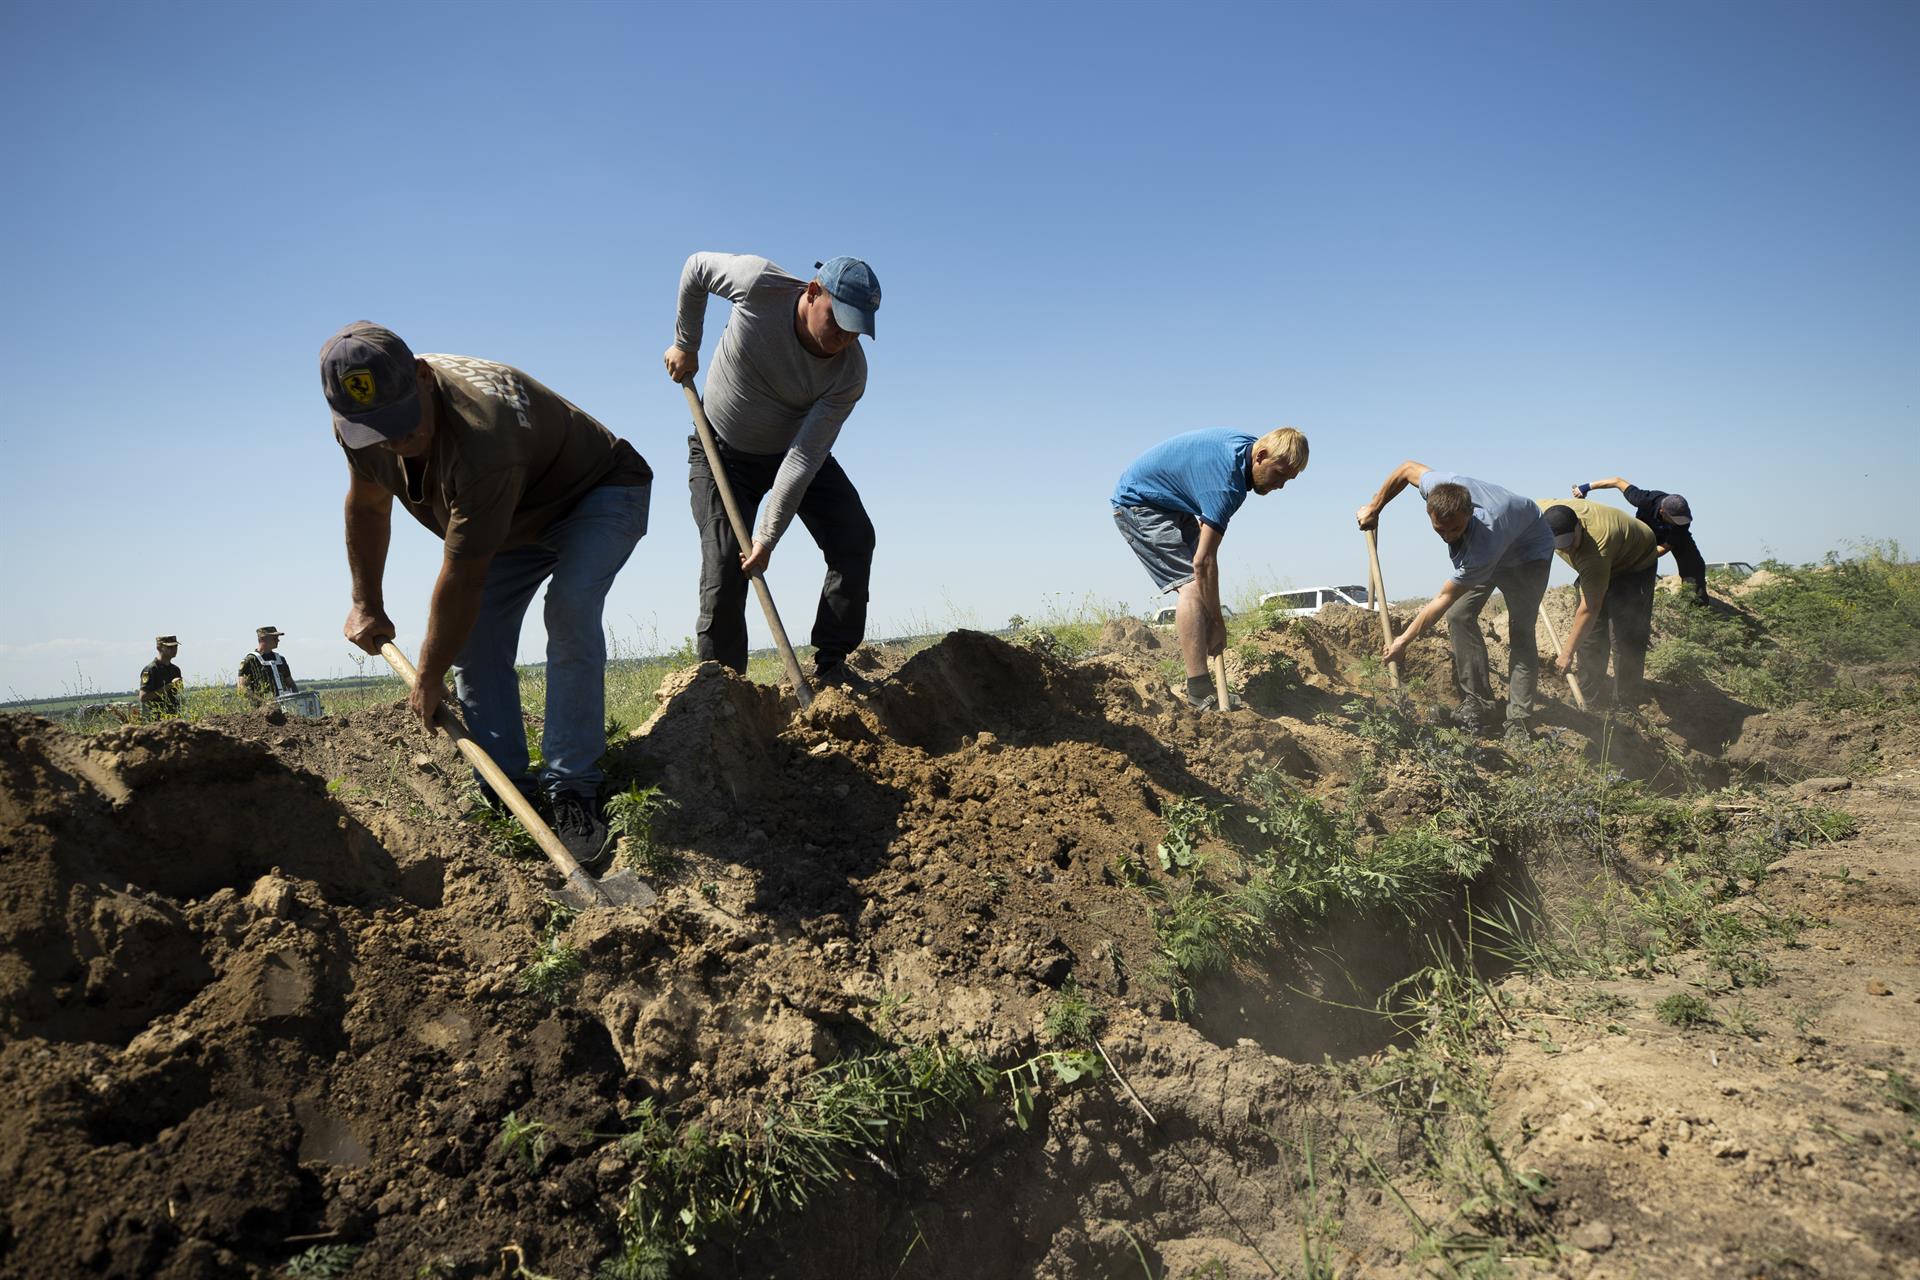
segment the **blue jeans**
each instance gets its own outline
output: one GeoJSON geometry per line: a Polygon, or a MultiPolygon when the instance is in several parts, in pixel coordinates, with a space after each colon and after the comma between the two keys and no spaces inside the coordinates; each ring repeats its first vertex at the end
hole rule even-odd
{"type": "Polygon", "coordinates": [[[509,778],[526,778],[530,764],[515,661],[522,619],[535,592],[549,577],[544,612],[547,635],[547,690],[540,785],[548,795],[569,792],[593,799],[604,776],[597,764],[605,749],[605,636],[602,622],[605,596],[647,527],[651,486],[602,486],[591,491],[533,542],[496,555],[489,566],[479,615],[455,666],[456,690],[470,733],[509,778]]]}

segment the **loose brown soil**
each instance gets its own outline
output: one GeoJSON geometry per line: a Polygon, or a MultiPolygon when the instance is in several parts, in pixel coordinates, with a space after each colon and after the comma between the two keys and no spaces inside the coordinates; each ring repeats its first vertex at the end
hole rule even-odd
{"type": "MultiPolygon", "coordinates": [[[[1319,796],[1338,793],[1369,752],[1342,716],[1379,646],[1373,614],[1334,608],[1229,653],[1245,710],[1198,717],[1174,701],[1155,632],[1115,627],[1101,655],[1074,664],[966,631],[911,656],[856,654],[871,691],[823,691],[808,710],[708,664],[668,680],[657,716],[615,751],[615,769],[675,799],[655,830],[688,861],[647,911],[586,911],[566,931],[585,973],[557,1006],[521,989],[553,885],[540,864],[503,858],[473,821],[459,758],[394,707],[323,720],[131,726],[80,739],[31,716],[0,720],[0,1188],[0,1276],[267,1277],[315,1242],[363,1246],[351,1276],[587,1276],[619,1246],[618,1203],[635,1171],[612,1139],[645,1098],[675,1116],[735,1129],[822,1064],[869,1047],[882,1016],[895,1035],[960,1043],[1005,1067],[1038,1050],[1045,1012],[1070,978],[1106,1010],[1114,1076],[1044,1094],[1032,1129],[1012,1125],[1003,1100],[886,1148],[771,1228],[702,1249],[691,1274],[793,1277],[1287,1275],[1302,1270],[1302,1226],[1340,1218],[1334,1261],[1346,1274],[1421,1274],[1407,1215],[1372,1181],[1302,1183],[1295,1139],[1323,1121],[1393,1153],[1396,1122],[1354,1095],[1355,1072],[1391,1035],[1362,1005],[1419,962],[1420,938],[1361,924],[1325,937],[1278,941],[1274,959],[1207,986],[1182,1020],[1156,967],[1150,903],[1125,868],[1157,876],[1164,807],[1178,796],[1237,802],[1255,771],[1276,767],[1319,796]],[[535,1174],[497,1142],[507,1113],[546,1124],[551,1145],[535,1174]]],[[[1720,694],[1666,690],[1643,715],[1609,721],[1556,705],[1548,732],[1660,788],[1843,773],[1868,741],[1885,770],[1823,798],[1862,819],[1856,838],[1785,856],[1762,901],[1820,924],[1773,960],[1780,980],[1745,997],[1752,1036],[1666,1027],[1651,1010],[1682,978],[1587,984],[1618,997],[1600,1024],[1561,1017],[1567,984],[1510,978],[1511,999],[1536,1010],[1506,1034],[1495,1088],[1503,1139],[1555,1184],[1546,1206],[1564,1250],[1546,1269],[1572,1275],[1920,1275],[1920,1138],[1889,1097],[1888,1070],[1920,1077],[1918,752],[1905,722],[1757,713],[1720,694]]],[[[1404,1142],[1382,1173],[1417,1212],[1447,1216],[1404,1142]]],[[[1417,777],[1386,777],[1376,800],[1390,818],[1434,811],[1417,777]]],[[[1445,689],[1445,643],[1414,644],[1407,675],[1445,689]]]]}

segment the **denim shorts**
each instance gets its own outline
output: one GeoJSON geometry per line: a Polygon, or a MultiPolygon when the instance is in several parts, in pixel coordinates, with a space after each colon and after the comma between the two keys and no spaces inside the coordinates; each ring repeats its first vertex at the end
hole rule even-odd
{"type": "Polygon", "coordinates": [[[1148,506],[1114,506],[1113,515],[1120,532],[1147,570],[1158,591],[1165,592],[1177,589],[1194,579],[1193,558],[1197,548],[1200,526],[1197,517],[1148,506]]]}

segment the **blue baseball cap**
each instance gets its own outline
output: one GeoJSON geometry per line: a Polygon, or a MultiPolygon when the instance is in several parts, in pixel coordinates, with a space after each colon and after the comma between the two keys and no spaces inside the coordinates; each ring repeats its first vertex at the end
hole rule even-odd
{"type": "Polygon", "coordinates": [[[830,296],[835,322],[846,332],[875,336],[875,313],[881,302],[881,290],[876,277],[867,263],[857,258],[842,256],[815,263],[821,285],[830,296]]]}
{"type": "Polygon", "coordinates": [[[360,449],[410,435],[420,423],[420,407],[414,355],[403,340],[389,330],[366,321],[357,321],[343,328],[327,340],[320,354],[321,378],[326,399],[332,409],[335,432],[348,448],[360,449]]]}
{"type": "Polygon", "coordinates": [[[1685,527],[1690,525],[1692,518],[1688,502],[1683,496],[1676,494],[1668,494],[1661,499],[1658,505],[1658,514],[1663,520],[1677,527],[1685,527]]]}

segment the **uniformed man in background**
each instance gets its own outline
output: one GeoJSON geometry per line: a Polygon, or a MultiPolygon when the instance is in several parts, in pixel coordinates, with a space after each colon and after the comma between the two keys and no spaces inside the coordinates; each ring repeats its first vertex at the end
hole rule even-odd
{"type": "Polygon", "coordinates": [[[138,697],[144,719],[180,716],[183,709],[183,680],[181,670],[173,661],[180,645],[175,635],[156,636],[157,657],[141,670],[138,697]]]}
{"type": "Polygon", "coordinates": [[[284,656],[276,652],[280,639],[284,633],[271,626],[256,628],[257,650],[246,655],[240,665],[236,689],[257,706],[272,702],[282,695],[298,692],[298,687],[291,676],[289,664],[284,656]]]}

